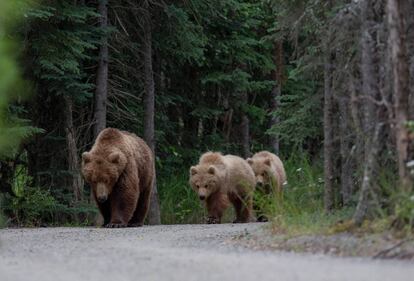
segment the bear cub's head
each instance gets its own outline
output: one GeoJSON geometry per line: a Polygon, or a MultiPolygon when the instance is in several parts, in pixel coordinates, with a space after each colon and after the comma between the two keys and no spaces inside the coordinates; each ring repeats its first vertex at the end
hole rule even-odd
{"type": "Polygon", "coordinates": [[[207,200],[209,196],[213,194],[219,190],[222,179],[223,173],[223,169],[221,169],[220,165],[203,165],[201,164],[196,166],[192,166],[190,169],[190,184],[193,189],[198,195],[200,200],[207,200]]]}
{"type": "Polygon", "coordinates": [[[98,202],[102,203],[106,201],[111,193],[115,184],[125,168],[126,164],[126,156],[120,151],[114,151],[106,155],[98,155],[97,153],[89,152],[84,152],[82,155],[82,173],[86,181],[90,184],[95,197],[98,202]]]}
{"type": "Polygon", "coordinates": [[[271,160],[267,158],[263,159],[258,159],[248,158],[247,161],[248,163],[251,167],[255,175],[256,179],[256,183],[258,187],[264,186],[273,185],[275,179],[272,179],[272,174],[271,170],[272,166],[271,160]]]}

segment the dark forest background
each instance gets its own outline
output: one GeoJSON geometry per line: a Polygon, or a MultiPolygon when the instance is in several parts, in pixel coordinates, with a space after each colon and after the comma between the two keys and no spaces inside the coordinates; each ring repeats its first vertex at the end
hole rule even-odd
{"type": "Polygon", "coordinates": [[[0,42],[7,50],[2,57],[15,60],[0,62],[1,73],[19,76],[14,63],[20,66],[22,80],[0,84],[2,99],[0,182],[1,204],[7,225],[32,225],[93,224],[97,213],[80,173],[80,154],[90,148],[96,135],[105,127],[114,127],[130,131],[144,138],[155,151],[157,170],[157,191],[152,200],[149,223],[186,223],[203,221],[203,210],[187,183],[189,167],[208,149],[247,157],[260,150],[268,150],[280,155],[286,166],[289,180],[284,201],[264,206],[272,216],[304,216],[312,223],[312,214],[336,215],[360,225],[368,218],[388,218],[391,225],[400,229],[414,224],[413,165],[414,91],[414,1],[380,0],[351,1],[289,0],[188,0],[184,1],[82,0],[45,0],[25,6],[18,0],[12,14],[18,21],[2,22],[0,42]]]}

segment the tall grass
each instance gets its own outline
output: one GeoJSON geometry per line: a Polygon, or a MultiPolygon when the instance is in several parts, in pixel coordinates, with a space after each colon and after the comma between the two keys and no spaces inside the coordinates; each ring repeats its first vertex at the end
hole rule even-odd
{"type": "Polygon", "coordinates": [[[341,219],[350,217],[351,213],[351,209],[346,209],[329,214],[325,213],[323,207],[323,193],[324,187],[322,163],[316,161],[312,164],[306,157],[300,156],[291,156],[284,164],[287,175],[288,183],[284,188],[283,195],[269,194],[268,195],[262,194],[256,192],[255,201],[257,207],[269,218],[272,228],[275,232],[292,234],[299,233],[313,233],[322,231],[341,219]]]}
{"type": "Polygon", "coordinates": [[[183,172],[176,175],[164,176],[159,178],[158,183],[160,201],[161,217],[162,224],[173,224],[196,223],[202,223],[205,215],[205,211],[203,207],[200,203],[195,193],[188,184],[188,171],[183,172]]]}

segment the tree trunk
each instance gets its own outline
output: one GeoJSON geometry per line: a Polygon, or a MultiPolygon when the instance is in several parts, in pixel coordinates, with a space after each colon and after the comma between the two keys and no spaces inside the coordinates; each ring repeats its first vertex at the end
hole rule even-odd
{"type": "Polygon", "coordinates": [[[410,84],[409,89],[410,87],[409,108],[410,120],[414,120],[414,17],[412,16],[414,13],[414,0],[410,0],[409,3],[409,7],[406,12],[405,18],[407,19],[407,27],[406,25],[407,37],[406,42],[407,44],[408,56],[410,64],[409,69],[410,67],[410,84]]]}
{"type": "Polygon", "coordinates": [[[67,148],[67,152],[68,170],[70,174],[70,185],[72,189],[74,196],[75,202],[83,200],[83,181],[81,176],[79,172],[80,170],[79,160],[75,132],[73,124],[73,114],[72,116],[73,108],[73,102],[72,97],[68,96],[64,96],[65,106],[65,128],[67,148]]]}
{"type": "MultiPolygon", "coordinates": [[[[242,113],[241,130],[242,150],[242,154],[244,158],[247,158],[251,156],[250,147],[250,132],[249,120],[247,114],[243,108],[242,109],[242,113]]],[[[248,104],[248,95],[245,91],[242,95],[243,106],[248,104]]]]}
{"type": "MultiPolygon", "coordinates": [[[[274,77],[275,85],[272,90],[270,106],[271,110],[270,129],[279,123],[279,117],[275,113],[279,106],[279,102],[278,100],[281,95],[284,66],[283,57],[284,56],[283,51],[283,41],[279,40],[275,42],[274,51],[274,56],[273,60],[276,68],[274,72],[273,71],[274,77]]],[[[278,155],[280,147],[279,139],[277,135],[272,134],[269,141],[271,146],[274,153],[278,155]]]]}
{"type": "MultiPolygon", "coordinates": [[[[108,40],[106,35],[103,35],[101,39],[101,45],[99,51],[99,59],[97,72],[96,85],[94,109],[94,138],[96,138],[100,132],[106,127],[107,103],[108,79],[108,62],[109,58],[108,49],[108,40]]],[[[99,0],[98,10],[100,15],[100,28],[106,31],[108,25],[107,0],[99,0]]]]}
{"type": "Polygon", "coordinates": [[[332,74],[333,70],[332,63],[332,55],[331,51],[329,47],[329,42],[327,42],[326,46],[326,54],[324,70],[324,88],[324,135],[324,206],[326,211],[328,212],[332,210],[334,206],[334,157],[333,134],[333,103],[332,80],[332,74]]]}
{"type": "Polygon", "coordinates": [[[367,0],[362,3],[361,11],[362,21],[361,46],[361,71],[364,112],[363,120],[364,146],[363,178],[359,196],[358,204],[353,217],[355,224],[360,225],[367,216],[371,215],[378,203],[376,196],[376,184],[375,180],[378,175],[378,160],[381,149],[383,131],[385,126],[381,122],[383,115],[376,103],[381,97],[379,87],[381,85],[379,67],[378,35],[379,29],[383,27],[381,23],[383,12],[378,10],[378,6],[376,0],[367,0]]]}
{"type": "Polygon", "coordinates": [[[410,150],[409,152],[410,144],[409,132],[406,126],[409,116],[409,108],[408,104],[409,100],[409,69],[406,45],[405,23],[404,11],[409,8],[406,1],[388,0],[387,5],[389,33],[389,39],[393,77],[394,106],[395,116],[395,123],[396,141],[398,160],[399,180],[404,191],[410,191],[412,186],[412,181],[406,164],[409,160],[410,150]]]}
{"type": "MultiPolygon", "coordinates": [[[[362,3],[362,31],[361,46],[362,50],[361,59],[362,93],[365,95],[363,113],[364,111],[363,126],[365,140],[364,143],[364,151],[366,152],[370,151],[370,140],[374,133],[375,121],[375,114],[376,106],[373,100],[377,100],[379,97],[379,91],[378,84],[379,86],[378,69],[378,51],[376,42],[378,26],[377,25],[375,11],[375,0],[367,0],[362,3]]],[[[368,161],[366,156],[365,159],[365,163],[368,161]]]]}
{"type": "MultiPolygon", "coordinates": [[[[145,92],[144,105],[145,109],[144,118],[144,138],[147,143],[153,152],[155,157],[155,137],[154,122],[155,100],[155,94],[154,77],[152,65],[152,41],[151,18],[148,0],[144,0],[143,3],[144,14],[143,33],[144,42],[143,43],[144,69],[144,82],[145,92]]],[[[151,196],[150,205],[150,209],[148,215],[148,220],[150,224],[160,224],[160,211],[156,181],[154,181],[153,191],[151,196]]]]}
{"type": "Polygon", "coordinates": [[[367,162],[365,163],[364,170],[362,185],[360,192],[358,203],[353,218],[355,225],[361,225],[366,217],[371,214],[378,205],[378,201],[375,194],[376,187],[375,186],[376,183],[375,180],[378,175],[378,161],[379,153],[381,149],[382,137],[382,133],[384,125],[382,123],[378,123],[376,126],[373,139],[370,142],[370,148],[368,152],[366,152],[367,156],[367,162]]]}
{"type": "Polygon", "coordinates": [[[348,206],[350,203],[353,190],[352,189],[353,183],[352,179],[353,165],[352,166],[353,160],[352,146],[351,144],[349,134],[350,136],[349,120],[348,103],[348,99],[342,97],[338,99],[339,115],[339,126],[340,144],[341,166],[341,197],[343,206],[348,206]]]}

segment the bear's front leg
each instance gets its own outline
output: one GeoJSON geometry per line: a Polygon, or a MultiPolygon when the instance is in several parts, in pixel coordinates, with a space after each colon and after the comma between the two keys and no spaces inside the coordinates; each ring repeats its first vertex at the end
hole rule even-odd
{"type": "Polygon", "coordinates": [[[108,228],[118,228],[127,227],[128,223],[131,219],[135,210],[137,203],[139,194],[138,191],[133,194],[124,193],[122,188],[118,188],[118,190],[113,193],[113,196],[111,196],[111,218],[110,222],[105,226],[108,228]]]}
{"type": "Polygon", "coordinates": [[[206,223],[209,224],[220,224],[221,222],[221,217],[213,216],[214,215],[209,215],[207,218],[206,223]]]}
{"type": "Polygon", "coordinates": [[[208,213],[208,217],[206,222],[209,224],[217,224],[221,223],[221,219],[225,210],[226,210],[229,204],[228,200],[227,195],[221,192],[218,192],[211,195],[207,198],[206,204],[208,213]]]}

